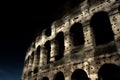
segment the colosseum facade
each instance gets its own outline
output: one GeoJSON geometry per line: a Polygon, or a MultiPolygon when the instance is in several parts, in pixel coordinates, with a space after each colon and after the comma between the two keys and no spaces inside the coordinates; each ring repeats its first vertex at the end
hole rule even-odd
{"type": "Polygon", "coordinates": [[[81,75],[83,79],[83,80],[87,80],[83,77],[87,77],[92,80],[98,80],[98,72],[102,65],[109,63],[114,64],[118,66],[120,66],[120,0],[82,0],[84,1],[79,4],[79,6],[72,10],[69,14],[65,14],[62,18],[57,20],[52,23],[50,27],[48,27],[41,32],[43,33],[36,37],[35,42],[34,40],[26,53],[26,55],[24,63],[24,67],[21,80],[78,80],[77,78],[81,79],[80,78],[81,75]]]}

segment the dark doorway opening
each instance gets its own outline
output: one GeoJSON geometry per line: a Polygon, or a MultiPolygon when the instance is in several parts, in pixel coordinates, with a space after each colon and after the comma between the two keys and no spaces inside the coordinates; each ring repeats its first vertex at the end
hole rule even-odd
{"type": "Polygon", "coordinates": [[[104,64],[103,64],[99,70],[98,72],[98,76],[99,80],[102,80],[100,79],[105,80],[120,80],[120,67],[114,64],[108,63],[104,64]]]}
{"type": "Polygon", "coordinates": [[[47,53],[45,53],[47,56],[47,65],[50,61],[50,54],[51,48],[50,41],[47,41],[44,46],[45,46],[45,52],[47,53]]]}
{"type": "Polygon", "coordinates": [[[34,61],[34,50],[31,55],[31,62],[33,65],[34,61]]]}
{"type": "Polygon", "coordinates": [[[42,80],[49,80],[49,78],[47,77],[43,77],[42,80]]]}
{"type": "Polygon", "coordinates": [[[65,80],[64,77],[64,76],[63,72],[58,72],[55,76],[54,80],[65,80]]]}
{"type": "Polygon", "coordinates": [[[56,51],[57,55],[55,57],[55,61],[60,60],[64,55],[64,36],[63,32],[59,32],[56,36],[55,41],[56,39],[56,51]]]}
{"type": "Polygon", "coordinates": [[[51,34],[51,27],[47,27],[45,31],[45,35],[48,36],[52,35],[51,34]]]}
{"type": "Polygon", "coordinates": [[[36,53],[37,57],[37,64],[39,64],[40,60],[39,62],[40,58],[40,53],[41,49],[40,44],[37,48],[37,55],[36,53]]]}
{"type": "Polygon", "coordinates": [[[73,45],[76,46],[83,45],[85,41],[84,42],[84,37],[82,25],[81,23],[76,23],[72,25],[70,29],[70,35],[73,45]]]}
{"type": "Polygon", "coordinates": [[[89,80],[87,73],[83,70],[81,69],[77,69],[72,73],[71,80],[89,80]]]}
{"type": "Polygon", "coordinates": [[[35,67],[34,72],[33,70],[34,74],[38,72],[38,67],[35,67]]]}
{"type": "Polygon", "coordinates": [[[96,45],[106,44],[107,43],[114,40],[114,34],[112,30],[111,25],[109,18],[108,13],[104,11],[100,11],[102,12],[98,12],[93,15],[90,21],[90,25],[93,29],[94,34],[95,38],[96,45]]]}

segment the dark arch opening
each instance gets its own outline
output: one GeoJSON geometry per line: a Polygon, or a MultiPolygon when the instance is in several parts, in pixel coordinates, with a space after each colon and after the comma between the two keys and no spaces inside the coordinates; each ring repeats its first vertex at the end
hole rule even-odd
{"type": "Polygon", "coordinates": [[[47,53],[45,53],[47,56],[47,65],[50,61],[50,54],[51,48],[50,41],[47,41],[44,46],[45,46],[45,52],[47,53]]]}
{"type": "Polygon", "coordinates": [[[51,27],[47,27],[45,31],[45,35],[48,36],[52,35],[51,34],[51,27]]]}
{"type": "Polygon", "coordinates": [[[71,80],[89,80],[87,73],[83,70],[81,69],[77,69],[72,73],[71,80]]]}
{"type": "Polygon", "coordinates": [[[100,11],[102,12],[98,12],[93,15],[90,21],[90,25],[93,29],[94,34],[95,38],[96,45],[99,45],[107,43],[113,40],[114,40],[114,34],[112,30],[111,25],[109,18],[108,13],[104,11],[100,11]]]}
{"type": "Polygon", "coordinates": [[[72,40],[72,42],[74,46],[83,45],[85,41],[84,40],[84,36],[83,32],[82,25],[81,23],[76,23],[72,25],[70,29],[70,36],[72,40]]]}
{"type": "Polygon", "coordinates": [[[34,71],[34,74],[38,72],[38,67],[35,67],[33,73],[34,71]]]}
{"type": "Polygon", "coordinates": [[[40,56],[40,51],[41,49],[40,44],[37,48],[37,64],[39,64],[40,56]]]}
{"type": "Polygon", "coordinates": [[[101,79],[104,80],[120,80],[120,67],[114,64],[108,63],[104,64],[100,67],[100,68],[98,72],[98,78],[101,80],[101,79]]]}
{"type": "Polygon", "coordinates": [[[49,78],[47,77],[43,77],[42,80],[49,80],[49,78]]]}
{"type": "Polygon", "coordinates": [[[32,61],[31,59],[32,63],[31,61],[32,65],[34,61],[34,50],[31,55],[31,56],[32,61]]]}
{"type": "Polygon", "coordinates": [[[59,32],[56,36],[55,41],[56,39],[56,51],[57,55],[55,57],[55,61],[60,60],[64,55],[64,36],[63,32],[59,32]]]}
{"type": "Polygon", "coordinates": [[[40,44],[37,48],[37,53],[40,53],[40,44]]]}
{"type": "Polygon", "coordinates": [[[59,72],[55,75],[54,80],[65,80],[63,72],[59,72]]]}
{"type": "Polygon", "coordinates": [[[120,6],[119,4],[118,11],[120,14],[120,6]]]}

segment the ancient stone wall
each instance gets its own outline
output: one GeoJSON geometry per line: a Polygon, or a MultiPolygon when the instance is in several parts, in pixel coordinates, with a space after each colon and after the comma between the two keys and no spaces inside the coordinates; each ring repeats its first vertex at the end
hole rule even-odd
{"type": "Polygon", "coordinates": [[[77,80],[78,75],[79,76],[86,77],[88,76],[91,80],[97,80],[98,78],[98,72],[102,65],[109,63],[112,63],[118,66],[120,66],[120,1],[118,0],[86,0],[81,3],[81,4],[68,14],[67,14],[60,19],[53,22],[51,26],[44,30],[43,30],[42,34],[38,36],[34,42],[31,45],[26,54],[25,63],[23,71],[22,80],[73,80],[73,79],[77,80]],[[87,76],[83,76],[86,75],[87,73],[87,76]]]}

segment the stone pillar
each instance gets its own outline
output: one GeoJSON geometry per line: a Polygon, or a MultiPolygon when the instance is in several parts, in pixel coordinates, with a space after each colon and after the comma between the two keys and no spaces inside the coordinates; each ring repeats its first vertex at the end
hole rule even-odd
{"type": "Polygon", "coordinates": [[[95,49],[96,43],[95,45],[95,40],[93,32],[93,29],[91,28],[89,23],[87,23],[87,26],[83,26],[84,39],[85,41],[84,47],[85,55],[86,57],[90,57],[94,56],[95,49]]]}
{"type": "Polygon", "coordinates": [[[72,45],[70,35],[68,31],[65,35],[65,40],[64,38],[65,42],[64,40],[65,45],[64,43],[65,47],[65,51],[64,55],[70,54],[71,48],[72,50],[72,45]]]}
{"type": "Polygon", "coordinates": [[[117,48],[118,52],[119,55],[120,53],[120,14],[118,13],[110,16],[110,21],[112,25],[112,27],[111,25],[114,35],[114,37],[117,48]]]}
{"type": "Polygon", "coordinates": [[[45,53],[46,53],[45,50],[45,48],[41,48],[41,52],[40,61],[40,67],[41,67],[47,64],[47,57],[45,53]]]}
{"type": "Polygon", "coordinates": [[[41,48],[40,55],[39,65],[40,67],[43,66],[43,58],[42,60],[43,56],[43,48],[41,48]]]}
{"type": "Polygon", "coordinates": [[[54,41],[51,41],[51,47],[50,58],[50,62],[54,62],[55,60],[55,45],[54,41]]]}
{"type": "Polygon", "coordinates": [[[28,71],[32,70],[32,61],[31,56],[29,56],[28,63],[28,71]]]}
{"type": "Polygon", "coordinates": [[[36,51],[34,55],[33,67],[35,68],[38,64],[37,65],[38,62],[37,55],[36,51]]]}

